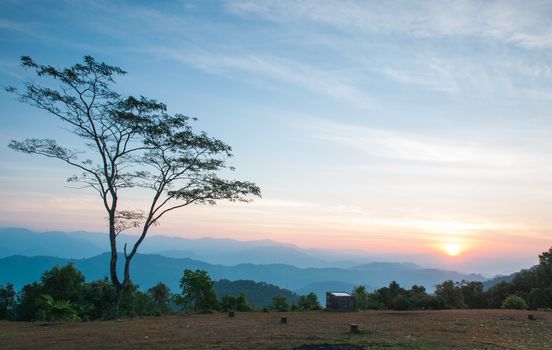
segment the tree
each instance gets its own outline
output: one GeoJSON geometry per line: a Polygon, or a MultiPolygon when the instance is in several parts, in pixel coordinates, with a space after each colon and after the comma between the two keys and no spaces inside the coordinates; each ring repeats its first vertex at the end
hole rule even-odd
{"type": "Polygon", "coordinates": [[[537,267],[537,279],[539,282],[539,287],[547,288],[552,287],[552,246],[549,250],[539,255],[539,264],[537,267]]]}
{"type": "Polygon", "coordinates": [[[463,296],[459,285],[451,280],[448,280],[436,286],[435,295],[442,301],[444,308],[449,309],[465,308],[463,296]]]}
{"type": "Polygon", "coordinates": [[[288,311],[289,307],[287,300],[284,296],[283,296],[277,295],[279,296],[274,296],[272,300],[272,303],[269,308],[275,311],[283,312],[288,311]]]}
{"type": "Polygon", "coordinates": [[[123,291],[130,282],[130,264],[150,228],[158,224],[165,213],[193,204],[216,204],[217,200],[250,201],[249,195],[260,196],[260,189],[253,182],[222,179],[218,174],[225,169],[234,170],[226,164],[226,159],[232,156],[230,146],[204,133],[195,133],[189,123],[194,120],[181,114],[168,114],[166,105],[156,100],[143,97],[124,96],[112,89],[117,77],[126,74],[121,68],[98,62],[90,56],[85,56],[83,62],[66,68],[60,68],[36,63],[29,56],[23,56],[20,61],[24,67],[33,71],[40,78],[49,78],[54,84],[46,86],[32,80],[27,81],[22,92],[13,87],[6,88],[10,92],[15,93],[21,102],[37,107],[60,120],[66,130],[82,141],[82,147],[78,149],[60,145],[53,139],[27,139],[23,141],[11,141],[9,147],[20,152],[39,155],[59,160],[76,169],[80,173],[71,177],[67,181],[96,191],[106,212],[111,254],[110,263],[110,278],[117,292],[115,308],[117,312],[123,291]],[[126,190],[138,188],[149,190],[152,195],[146,208],[121,208],[120,201],[126,190]],[[123,231],[130,228],[139,230],[139,237],[129,250],[124,244],[124,266],[121,280],[117,270],[118,251],[117,236],[123,231]]]}
{"type": "Polygon", "coordinates": [[[36,320],[40,318],[41,296],[44,295],[42,285],[37,282],[33,282],[35,283],[25,285],[19,292],[17,297],[18,301],[16,308],[16,318],[21,321],[32,321],[36,320]]]}
{"type": "Polygon", "coordinates": [[[366,287],[361,285],[357,286],[356,285],[353,289],[352,294],[355,298],[356,302],[356,307],[359,309],[367,309],[368,307],[367,303],[368,304],[366,287]]]}
{"type": "Polygon", "coordinates": [[[529,308],[535,310],[536,310],[540,308],[546,308],[552,306],[551,300],[548,299],[544,290],[540,288],[533,288],[528,295],[527,302],[529,308]]]}
{"type": "Polygon", "coordinates": [[[321,306],[315,293],[312,292],[307,295],[301,295],[297,305],[297,309],[302,311],[313,310],[320,310],[321,306]]]}
{"type": "Polygon", "coordinates": [[[510,284],[506,282],[501,282],[488,289],[487,293],[488,299],[488,303],[491,308],[500,308],[505,299],[513,292],[510,284]]]}
{"type": "Polygon", "coordinates": [[[170,303],[171,295],[170,288],[160,281],[158,284],[148,289],[147,293],[153,303],[154,313],[159,314],[167,314],[170,310],[170,303]]]}
{"type": "Polygon", "coordinates": [[[240,292],[239,296],[236,297],[226,294],[223,296],[220,302],[221,309],[224,311],[230,311],[230,310],[234,311],[247,312],[252,310],[252,307],[248,303],[244,294],[240,292]]]}
{"type": "Polygon", "coordinates": [[[81,301],[82,290],[84,281],[84,277],[82,273],[75,268],[73,264],[68,264],[62,267],[56,266],[43,274],[41,278],[42,286],[42,292],[51,296],[55,300],[67,300],[74,303],[77,303],[81,301]]]}
{"type": "Polygon", "coordinates": [[[85,313],[84,318],[89,319],[109,319],[114,317],[112,305],[115,299],[116,292],[113,286],[106,277],[105,279],[90,282],[83,285],[82,292],[82,297],[83,303],[92,305],[92,308],[85,313]]]}
{"type": "Polygon", "coordinates": [[[468,308],[479,309],[487,307],[487,304],[485,299],[485,295],[483,291],[483,283],[478,281],[461,281],[460,287],[464,302],[468,308]]]}
{"type": "Polygon", "coordinates": [[[0,284],[0,320],[13,319],[14,317],[16,302],[15,298],[16,294],[13,284],[9,283],[5,287],[0,284]]]}
{"type": "Polygon", "coordinates": [[[180,286],[182,290],[182,300],[185,307],[191,310],[204,312],[218,308],[217,307],[217,301],[216,294],[213,287],[214,284],[208,274],[205,270],[199,270],[193,271],[189,269],[186,269],[182,278],[180,281],[180,286]]]}

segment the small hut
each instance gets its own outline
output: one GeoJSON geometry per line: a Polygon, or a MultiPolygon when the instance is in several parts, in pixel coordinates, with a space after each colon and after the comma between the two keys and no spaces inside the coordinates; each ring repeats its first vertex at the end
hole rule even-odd
{"type": "Polygon", "coordinates": [[[346,292],[326,292],[326,310],[329,311],[344,312],[348,312],[355,311],[356,307],[356,300],[354,296],[346,292]]]}

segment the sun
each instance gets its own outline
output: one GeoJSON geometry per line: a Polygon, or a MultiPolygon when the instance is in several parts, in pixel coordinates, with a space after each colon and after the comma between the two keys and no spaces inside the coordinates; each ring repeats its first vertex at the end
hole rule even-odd
{"type": "Polygon", "coordinates": [[[447,255],[452,256],[456,256],[460,254],[461,250],[460,245],[457,243],[448,243],[444,245],[444,250],[447,255]]]}

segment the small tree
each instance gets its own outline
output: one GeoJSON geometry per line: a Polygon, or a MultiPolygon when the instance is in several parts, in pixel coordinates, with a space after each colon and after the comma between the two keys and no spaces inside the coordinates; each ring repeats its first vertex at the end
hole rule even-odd
{"type": "Polygon", "coordinates": [[[220,304],[221,310],[226,311],[230,311],[230,310],[234,311],[247,312],[252,310],[252,307],[248,303],[244,294],[240,292],[240,295],[236,297],[226,294],[221,298],[220,304]]]}
{"type": "Polygon", "coordinates": [[[96,191],[106,212],[111,254],[110,265],[110,278],[117,292],[115,306],[117,314],[122,294],[130,282],[130,264],[138,249],[151,227],[155,226],[166,213],[192,204],[215,204],[218,200],[249,201],[248,195],[260,196],[260,188],[251,182],[222,179],[219,174],[223,169],[234,170],[226,165],[226,159],[232,156],[230,146],[204,133],[195,133],[189,123],[193,120],[181,114],[170,115],[164,104],[153,99],[142,97],[123,96],[113,89],[116,77],[127,73],[120,68],[97,62],[91,56],[85,56],[83,62],[67,68],[58,68],[48,65],[40,65],[27,56],[23,56],[20,61],[24,67],[33,71],[40,78],[48,78],[57,84],[44,85],[32,80],[27,81],[23,92],[9,86],[8,91],[16,94],[21,102],[29,104],[47,112],[62,122],[67,131],[82,140],[82,148],[76,149],[60,145],[54,139],[29,139],[22,141],[11,141],[9,147],[20,152],[39,155],[59,160],[80,172],[67,180],[96,191]],[[124,189],[143,188],[151,192],[149,204],[144,208],[121,208],[120,201],[124,189]],[[120,233],[129,228],[139,229],[140,236],[131,247],[123,246],[124,261],[121,279],[117,269],[118,251],[117,238],[120,233]]]}
{"type": "Polygon", "coordinates": [[[217,309],[217,300],[213,282],[206,271],[200,270],[193,271],[189,269],[186,269],[182,278],[180,281],[180,286],[182,290],[182,301],[185,307],[190,310],[203,312],[217,309]]]}
{"type": "Polygon", "coordinates": [[[0,285],[0,320],[13,319],[15,315],[16,299],[16,293],[13,284],[9,283],[5,286],[0,285]]]}
{"type": "Polygon", "coordinates": [[[36,320],[40,318],[41,296],[44,295],[42,285],[37,282],[30,284],[24,285],[19,292],[17,297],[18,301],[16,308],[16,316],[17,320],[24,321],[32,321],[36,320]]]}
{"type": "Polygon", "coordinates": [[[272,300],[272,304],[270,306],[271,310],[283,312],[288,311],[289,307],[287,300],[284,296],[277,295],[279,296],[274,296],[272,300]]]}
{"type": "Polygon", "coordinates": [[[365,286],[359,285],[361,286],[356,286],[353,288],[352,295],[355,297],[356,301],[356,307],[359,309],[367,309],[368,307],[368,297],[365,286]]]}
{"type": "Polygon", "coordinates": [[[170,290],[168,286],[161,282],[156,285],[148,289],[147,293],[151,300],[153,304],[154,313],[159,314],[167,314],[170,310],[170,304],[171,294],[170,290]]]}
{"type": "Polygon", "coordinates": [[[297,304],[297,309],[300,310],[320,310],[321,306],[315,293],[312,292],[307,295],[302,295],[299,300],[297,304]]]}

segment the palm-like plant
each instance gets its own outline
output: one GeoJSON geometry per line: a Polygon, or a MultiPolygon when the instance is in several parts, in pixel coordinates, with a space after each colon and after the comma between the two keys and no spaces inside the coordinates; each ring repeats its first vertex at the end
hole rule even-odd
{"type": "Polygon", "coordinates": [[[73,321],[79,319],[78,315],[78,311],[79,307],[71,302],[63,299],[55,300],[49,294],[45,294],[41,296],[41,309],[44,314],[46,319],[50,321],[73,321]]]}

